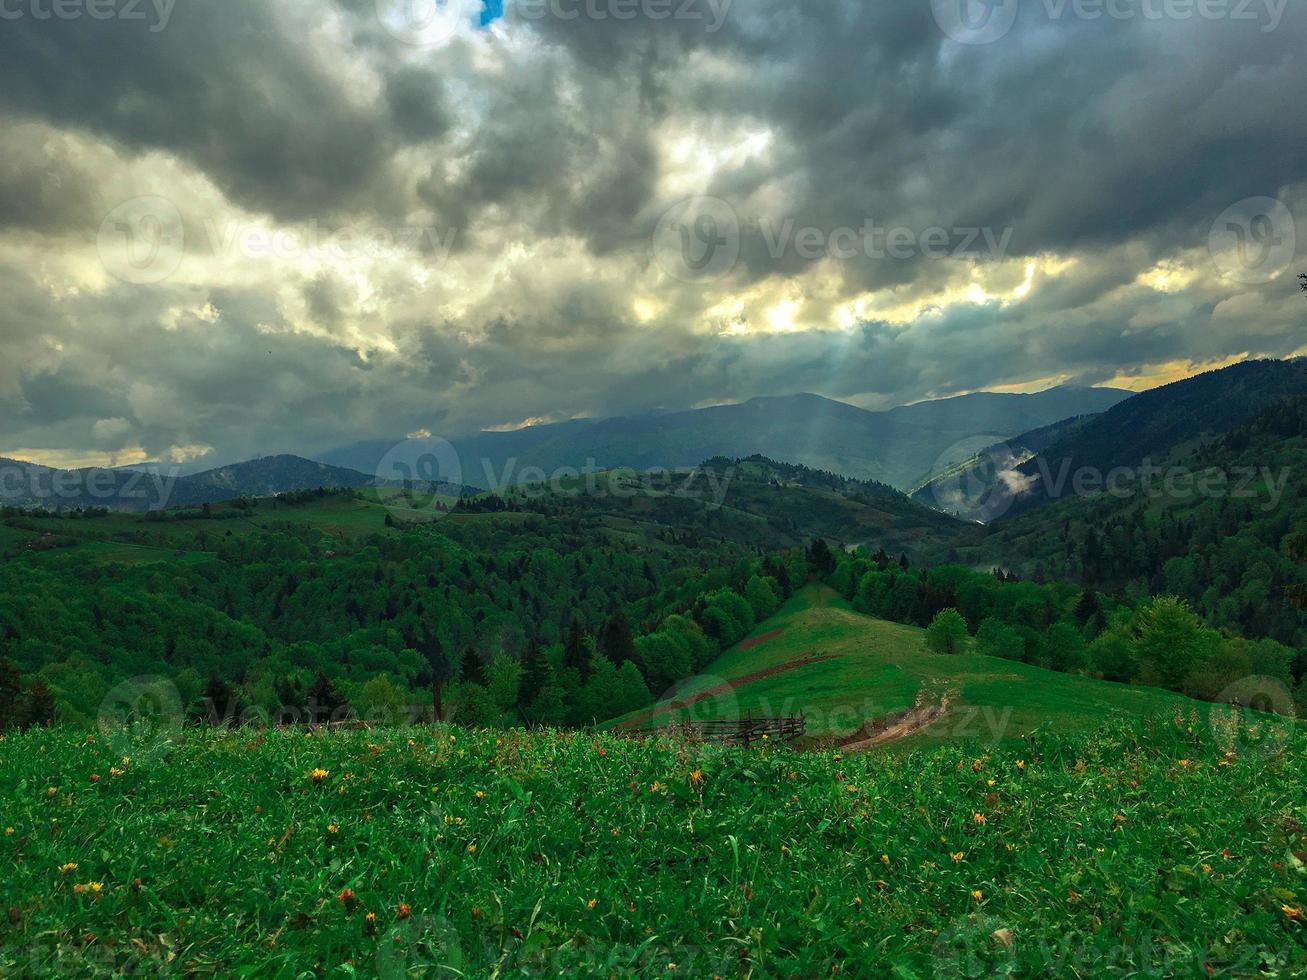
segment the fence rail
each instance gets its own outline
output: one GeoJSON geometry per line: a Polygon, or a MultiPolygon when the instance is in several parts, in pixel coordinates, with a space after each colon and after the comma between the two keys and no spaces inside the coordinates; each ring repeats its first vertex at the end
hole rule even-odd
{"type": "Polygon", "coordinates": [[[626,730],[620,733],[628,737],[641,738],[671,733],[680,733],[687,737],[704,741],[716,741],[728,744],[748,746],[763,741],[791,741],[806,735],[806,715],[802,713],[785,717],[754,717],[751,713],[740,719],[730,720],[671,723],[660,727],[626,730]]]}

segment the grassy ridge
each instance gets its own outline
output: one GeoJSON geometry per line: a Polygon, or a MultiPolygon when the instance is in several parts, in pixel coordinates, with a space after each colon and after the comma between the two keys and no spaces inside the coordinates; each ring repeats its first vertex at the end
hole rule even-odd
{"type": "Polygon", "coordinates": [[[979,754],[959,745],[899,756],[747,751],[586,735],[415,730],[306,736],[302,733],[185,733],[172,743],[132,745],[58,729],[8,737],[0,746],[1,860],[8,917],[0,928],[0,974],[145,972],[208,976],[242,970],[267,975],[654,975],[849,976],[1048,975],[1201,975],[1206,969],[1288,976],[1307,968],[1303,863],[1307,740],[1280,730],[1227,756],[1196,712],[1158,723],[1142,736],[1127,730],[1044,739],[979,754]]]}
{"type": "Polygon", "coordinates": [[[807,711],[811,735],[850,735],[863,721],[908,709],[922,690],[938,695],[954,691],[954,709],[914,739],[918,743],[1016,738],[1047,724],[1065,733],[1092,730],[1111,717],[1136,719],[1195,706],[1195,702],[1160,689],[1109,683],[1081,676],[1048,671],[1022,663],[978,655],[947,656],[931,653],[924,644],[924,630],[860,615],[826,586],[812,585],[798,592],[777,615],[759,625],[750,638],[727,652],[675,695],[680,700],[718,685],[812,657],[831,657],[746,684],[732,691],[656,717],[659,724],[675,720],[733,718],[748,711],[770,716],[807,711]]]}

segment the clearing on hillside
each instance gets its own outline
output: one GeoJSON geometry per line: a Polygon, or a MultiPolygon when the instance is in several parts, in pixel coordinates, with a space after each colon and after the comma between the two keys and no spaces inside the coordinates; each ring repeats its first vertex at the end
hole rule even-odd
{"type": "Polygon", "coordinates": [[[929,652],[921,629],[864,616],[825,585],[811,585],[798,592],[774,617],[758,625],[756,631],[655,707],[611,723],[617,729],[705,720],[733,719],[748,713],[776,717],[805,712],[810,736],[849,740],[879,720],[898,719],[915,708],[927,710],[926,725],[910,725],[904,733],[913,744],[942,740],[990,742],[1021,737],[1046,724],[1060,731],[1090,731],[1112,717],[1135,719],[1167,714],[1179,708],[1209,707],[1157,688],[1116,684],[977,654],[941,655],[929,652]],[[947,711],[930,711],[947,699],[947,711]]]}

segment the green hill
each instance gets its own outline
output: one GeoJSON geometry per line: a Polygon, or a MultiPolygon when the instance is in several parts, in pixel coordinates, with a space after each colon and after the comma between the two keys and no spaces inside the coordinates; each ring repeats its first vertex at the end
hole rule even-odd
{"type": "Polygon", "coordinates": [[[947,713],[910,738],[916,743],[992,741],[1021,737],[1048,723],[1061,731],[1089,731],[1113,717],[1136,719],[1182,709],[1211,707],[1156,688],[1115,684],[982,655],[945,656],[931,653],[924,644],[924,630],[863,616],[826,586],[812,585],[798,592],[782,610],[651,711],[640,712],[611,723],[618,728],[655,727],[686,720],[734,719],[748,712],[774,717],[805,711],[811,736],[850,739],[868,722],[909,710],[921,695],[928,705],[949,699],[947,713]],[[712,691],[704,701],[694,699],[712,691]]]}

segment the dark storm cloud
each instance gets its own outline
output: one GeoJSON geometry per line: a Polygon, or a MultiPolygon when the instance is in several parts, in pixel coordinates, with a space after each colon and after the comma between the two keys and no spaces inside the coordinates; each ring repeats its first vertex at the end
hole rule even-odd
{"type": "Polygon", "coordinates": [[[382,28],[374,1],[179,0],[163,30],[124,19],[14,20],[0,23],[0,345],[0,446],[140,446],[152,456],[195,443],[227,458],[285,449],[304,451],[425,428],[454,432],[540,416],[611,414],[803,390],[890,402],[1062,376],[1102,382],[1153,365],[1295,351],[1301,322],[1290,269],[1266,285],[1222,282],[1204,252],[1215,217],[1240,198],[1278,195],[1301,216],[1307,151],[1298,57],[1307,44],[1307,13],[1294,6],[1272,32],[1240,21],[1050,20],[1043,4],[1024,4],[1017,28],[995,44],[970,47],[949,41],[924,0],[898,2],[751,0],[695,7],[721,21],[679,19],[505,16],[491,31],[422,50],[382,28]],[[420,247],[380,268],[364,262],[259,264],[190,247],[238,209],[294,226],[422,222],[454,236],[451,260],[420,247]],[[828,233],[872,220],[884,228],[989,229],[1012,257],[1032,260],[1030,290],[1016,295],[1023,263],[857,257],[831,264],[768,243],[784,221],[828,233]],[[95,231],[108,209],[130,192],[178,199],[192,264],[165,283],[143,288],[92,274],[95,231]],[[650,235],[666,208],[691,190],[724,197],[743,221],[740,266],[718,281],[673,283],[650,261],[650,235]],[[760,334],[769,306],[784,299],[801,305],[791,334],[760,334]],[[880,289],[864,324],[830,330],[840,304],[880,289]],[[1138,284],[1139,275],[1168,260],[1184,268],[1162,291],[1138,284]],[[176,173],[215,185],[212,201],[176,173]],[[722,162],[755,134],[761,148],[722,162]],[[51,255],[71,268],[50,273],[51,255]]]}
{"type": "Polygon", "coordinates": [[[10,112],[107,137],[130,151],[163,150],[177,154],[206,172],[234,201],[293,220],[335,214],[363,204],[378,181],[385,178],[389,156],[399,141],[412,133],[426,139],[439,132],[442,109],[417,98],[412,76],[398,72],[390,92],[389,115],[352,90],[349,80],[332,72],[339,67],[308,47],[315,24],[310,9],[251,0],[184,0],[158,33],[133,19],[39,19],[24,16],[3,23],[5,56],[0,61],[0,101],[10,112]]]}

